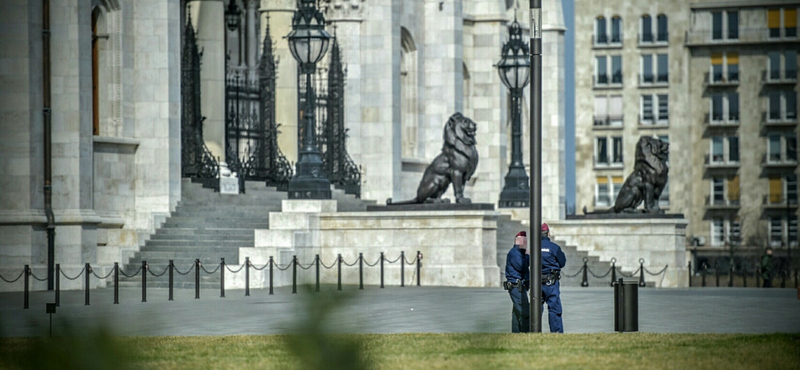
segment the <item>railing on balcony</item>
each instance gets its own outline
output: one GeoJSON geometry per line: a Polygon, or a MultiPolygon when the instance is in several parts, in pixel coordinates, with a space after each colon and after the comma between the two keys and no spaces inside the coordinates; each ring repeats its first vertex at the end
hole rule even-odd
{"type": "Polygon", "coordinates": [[[706,154],[704,164],[706,167],[713,168],[738,168],[740,164],[738,158],[726,158],[724,154],[706,154]]]}
{"type": "Polygon", "coordinates": [[[623,115],[593,115],[593,123],[595,127],[600,127],[619,128],[621,129],[623,125],[623,115]]]}
{"type": "Polygon", "coordinates": [[[598,159],[597,155],[593,155],[593,161],[595,168],[603,168],[616,169],[623,168],[623,159],[620,157],[612,159],[612,156],[606,156],[598,159]]]}
{"type": "Polygon", "coordinates": [[[602,34],[594,35],[594,33],[591,37],[592,46],[600,48],[621,48],[623,39],[621,34],[612,34],[609,38],[608,34],[602,34]]]}
{"type": "Polygon", "coordinates": [[[593,88],[622,88],[622,77],[621,73],[615,73],[610,76],[607,74],[594,75],[593,88]]]}
{"type": "Polygon", "coordinates": [[[708,86],[735,86],[739,84],[739,76],[738,72],[730,72],[726,75],[720,71],[721,72],[709,72],[705,73],[704,78],[704,84],[708,86]]]}
{"type": "Polygon", "coordinates": [[[733,194],[728,194],[727,198],[724,194],[716,194],[712,196],[706,196],[705,200],[705,204],[707,207],[724,208],[737,208],[740,206],[739,193],[735,193],[733,194]]]}
{"type": "Polygon", "coordinates": [[[643,47],[650,46],[663,46],[668,44],[669,37],[668,32],[655,33],[649,32],[638,33],[638,44],[643,47]]]}
{"type": "Polygon", "coordinates": [[[767,153],[762,156],[762,165],[768,166],[779,167],[794,167],[798,165],[797,159],[797,155],[796,151],[791,151],[787,153],[767,153]]]}
{"type": "Polygon", "coordinates": [[[765,69],[762,73],[762,83],[767,84],[793,84],[797,83],[797,69],[787,69],[783,70],[777,69],[765,69]]]}
{"type": "Polygon", "coordinates": [[[763,205],[769,207],[786,208],[787,206],[791,208],[796,208],[798,205],[798,201],[797,194],[789,194],[788,198],[781,193],[776,194],[772,194],[764,195],[762,201],[763,205]]]}
{"type": "Polygon", "coordinates": [[[723,33],[722,30],[690,30],[685,32],[685,44],[688,46],[702,45],[720,43],[754,43],[775,42],[798,41],[797,37],[770,37],[768,29],[764,28],[741,28],[736,32],[723,33]]]}
{"type": "Polygon", "coordinates": [[[705,117],[705,122],[712,126],[722,127],[727,126],[735,126],[739,125],[739,116],[738,112],[731,113],[731,112],[724,113],[722,112],[708,112],[705,117]]]}
{"type": "Polygon", "coordinates": [[[647,127],[659,128],[668,127],[669,123],[669,118],[668,114],[660,114],[657,116],[654,114],[638,114],[638,121],[641,128],[649,128],[647,127]]]}
{"type": "Polygon", "coordinates": [[[778,111],[770,110],[770,111],[762,113],[761,121],[763,126],[769,128],[773,129],[778,128],[794,128],[798,125],[798,121],[796,112],[783,115],[778,111]]]}
{"type": "Polygon", "coordinates": [[[668,85],[669,77],[668,73],[641,74],[641,72],[638,76],[638,82],[640,86],[664,86],[668,85]]]}

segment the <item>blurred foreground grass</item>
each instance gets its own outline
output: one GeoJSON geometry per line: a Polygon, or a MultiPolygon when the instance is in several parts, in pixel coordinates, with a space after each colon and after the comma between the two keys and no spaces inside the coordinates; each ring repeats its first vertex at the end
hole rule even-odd
{"type": "MultiPolygon", "coordinates": [[[[800,334],[740,335],[712,334],[660,334],[638,333],[616,334],[520,334],[469,334],[325,334],[326,345],[313,338],[296,335],[194,337],[127,337],[105,338],[106,344],[123,350],[128,367],[139,369],[308,369],[312,368],[343,369],[371,368],[378,369],[663,369],[800,369],[800,334]],[[335,358],[345,347],[355,355],[335,358]]],[[[37,365],[30,357],[37,350],[41,356],[52,356],[60,342],[30,338],[2,338],[0,342],[0,369],[33,368],[68,368],[37,365]]],[[[121,366],[84,366],[84,369],[125,368],[121,366]]]]}

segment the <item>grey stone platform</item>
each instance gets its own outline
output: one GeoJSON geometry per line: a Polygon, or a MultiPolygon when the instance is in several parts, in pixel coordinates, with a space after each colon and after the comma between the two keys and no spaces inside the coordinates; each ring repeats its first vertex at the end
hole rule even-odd
{"type": "MultiPolygon", "coordinates": [[[[220,298],[219,290],[203,289],[199,300],[194,299],[194,290],[175,290],[174,301],[168,301],[166,289],[148,289],[148,302],[141,303],[141,289],[125,288],[120,290],[120,305],[113,305],[113,289],[91,290],[91,306],[84,306],[83,291],[62,292],[61,305],[54,317],[54,331],[58,333],[60,323],[68,322],[82,328],[105,324],[118,334],[136,336],[272,334],[291,332],[305,316],[306,308],[320,298],[315,293],[302,291],[294,296],[289,288],[278,288],[271,297],[266,290],[252,290],[249,298],[240,290],[227,290],[225,298],[220,298]]],[[[331,331],[361,333],[399,333],[510,332],[511,305],[507,292],[494,288],[386,287],[366,286],[362,292],[355,286],[344,286],[344,293],[353,293],[352,300],[327,321],[331,331]]],[[[796,299],[796,289],[719,288],[693,288],[689,289],[639,289],[639,323],[641,332],[676,333],[747,333],[800,332],[800,300],[796,299]]],[[[578,288],[562,288],[563,316],[566,333],[613,333],[613,289],[604,287],[578,288]]],[[[44,333],[48,321],[44,303],[54,301],[52,292],[32,292],[29,310],[23,310],[22,293],[0,293],[0,336],[30,336],[44,333]]],[[[333,286],[323,286],[323,291],[338,294],[333,286]]],[[[542,325],[548,331],[546,311],[542,325]]]]}

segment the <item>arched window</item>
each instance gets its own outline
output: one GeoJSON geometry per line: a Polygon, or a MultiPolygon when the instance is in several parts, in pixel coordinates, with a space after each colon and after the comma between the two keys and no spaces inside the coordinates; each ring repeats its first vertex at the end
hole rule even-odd
{"type": "Polygon", "coordinates": [[[607,30],[606,19],[602,16],[598,16],[596,19],[596,44],[604,44],[608,43],[607,30]]]}
{"type": "Polygon", "coordinates": [[[652,25],[652,20],[650,15],[646,14],[642,16],[641,21],[640,42],[650,43],[653,42],[652,25]]]}
{"type": "Polygon", "coordinates": [[[401,74],[400,78],[401,82],[401,121],[402,125],[401,138],[401,151],[402,157],[409,158],[419,158],[418,124],[417,119],[418,110],[417,105],[417,99],[418,95],[417,90],[417,51],[413,38],[407,28],[401,27],[401,74]]]}
{"type": "Polygon", "coordinates": [[[657,15],[657,42],[668,42],[668,31],[667,16],[663,14],[657,15]]]}
{"type": "Polygon", "coordinates": [[[620,16],[616,15],[612,17],[611,28],[611,43],[622,43],[622,20],[620,16]]]}

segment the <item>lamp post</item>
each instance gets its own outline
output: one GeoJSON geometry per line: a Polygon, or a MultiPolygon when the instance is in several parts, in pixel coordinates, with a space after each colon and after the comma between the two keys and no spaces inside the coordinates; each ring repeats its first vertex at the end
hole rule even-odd
{"type": "Polygon", "coordinates": [[[530,146],[531,182],[530,203],[530,222],[532,238],[530,244],[531,256],[531,277],[530,304],[531,332],[542,332],[541,321],[542,317],[541,260],[541,226],[542,221],[541,210],[541,151],[542,127],[541,123],[542,111],[541,98],[542,88],[541,79],[542,75],[541,54],[542,49],[541,38],[541,26],[542,22],[541,11],[541,0],[530,0],[530,61],[532,76],[530,96],[531,115],[530,146]]]}
{"type": "Polygon", "coordinates": [[[500,195],[499,204],[500,208],[519,207],[529,207],[530,193],[529,178],[525,170],[522,158],[521,101],[524,86],[528,85],[530,74],[529,47],[522,40],[522,29],[516,18],[509,28],[510,40],[502,46],[501,60],[497,64],[498,72],[503,83],[510,91],[512,104],[511,110],[512,136],[512,157],[508,173],[505,178],[505,185],[500,195]]]}
{"type": "Polygon", "coordinates": [[[300,66],[301,73],[306,74],[306,105],[302,117],[305,122],[304,133],[294,176],[288,185],[289,199],[331,199],[330,182],[327,178],[319,152],[316,141],[315,116],[314,118],[315,101],[311,83],[311,75],[316,71],[316,64],[326,53],[331,36],[324,29],[325,22],[323,14],[315,7],[315,0],[300,0],[299,8],[294,14],[292,21],[292,30],[287,36],[291,53],[300,66]]]}

